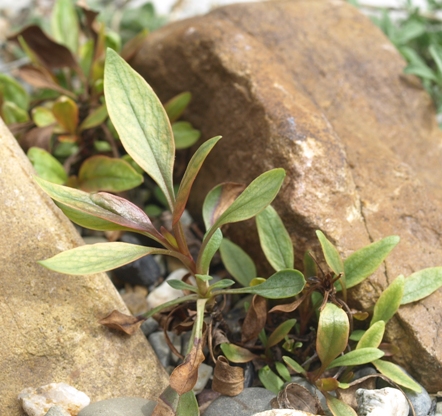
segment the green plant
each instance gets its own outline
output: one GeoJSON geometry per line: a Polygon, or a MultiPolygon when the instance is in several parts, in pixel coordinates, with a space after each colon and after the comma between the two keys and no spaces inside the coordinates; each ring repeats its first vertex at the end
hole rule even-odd
{"type": "Polygon", "coordinates": [[[241,288],[230,288],[235,282],[227,278],[211,284],[210,261],[222,242],[221,227],[226,224],[242,221],[253,217],[267,207],[277,195],[285,176],[284,170],[276,169],[263,173],[245,188],[233,183],[222,184],[211,190],[204,201],[203,216],[207,230],[197,259],[191,257],[180,220],[186,205],[192,185],[206,157],[221,137],[215,137],[203,143],[191,158],[176,195],[172,184],[175,144],[168,116],[155,94],[145,81],[134,71],[112,49],[108,49],[104,74],[104,88],[108,112],[126,150],[134,160],[156,183],[164,195],[172,215],[172,230],[156,229],[143,211],[130,202],[120,197],[104,192],[89,194],[80,190],[59,185],[37,178],[37,182],[71,220],[82,226],[98,230],[130,230],[150,237],[164,248],[140,246],[118,242],[82,246],[59,254],[40,263],[49,269],[68,274],[88,274],[109,270],[150,254],[162,254],[175,257],[180,260],[194,278],[194,282],[177,280],[168,282],[174,288],[187,291],[188,295],[166,303],[150,311],[146,317],[180,304],[185,304],[190,308],[197,306],[192,332],[193,338],[184,362],[171,373],[169,388],[162,394],[158,409],[165,405],[180,415],[195,415],[198,411],[192,389],[196,381],[198,365],[205,359],[202,350],[204,341],[203,324],[207,313],[215,309],[217,296],[229,294],[254,294],[271,300],[295,296],[303,289],[305,281],[302,273],[293,269],[281,269],[267,279],[255,279],[254,283],[241,288]]]}
{"type": "MultiPolygon", "coordinates": [[[[46,34],[40,26],[34,24],[26,27],[10,38],[11,42],[20,45],[15,50],[18,55],[26,54],[29,62],[18,69],[18,76],[33,87],[32,96],[13,78],[0,74],[0,114],[13,131],[21,144],[25,149],[39,176],[55,183],[62,184],[88,191],[102,191],[120,192],[133,188],[143,183],[142,171],[127,154],[121,157],[121,145],[108,115],[103,93],[103,75],[105,48],[110,46],[128,61],[141,46],[149,31],[141,27],[139,33],[133,35],[124,45],[118,32],[108,29],[98,18],[98,13],[82,5],[74,6],[73,0],[56,0],[50,20],[50,36],[46,34]]],[[[171,121],[177,148],[189,147],[199,139],[200,133],[187,122],[177,121],[191,100],[190,93],[182,93],[164,105],[171,121]]],[[[153,12],[152,5],[142,7],[146,13],[153,12]]]]}

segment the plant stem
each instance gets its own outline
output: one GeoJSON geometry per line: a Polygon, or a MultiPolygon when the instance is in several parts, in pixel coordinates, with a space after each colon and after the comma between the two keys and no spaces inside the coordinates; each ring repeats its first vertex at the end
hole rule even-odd
{"type": "Polygon", "coordinates": [[[148,318],[161,311],[166,308],[186,302],[190,301],[194,301],[198,300],[198,295],[194,294],[192,294],[175,299],[160,305],[157,307],[145,313],[140,315],[141,316],[147,318],[148,318]]]}

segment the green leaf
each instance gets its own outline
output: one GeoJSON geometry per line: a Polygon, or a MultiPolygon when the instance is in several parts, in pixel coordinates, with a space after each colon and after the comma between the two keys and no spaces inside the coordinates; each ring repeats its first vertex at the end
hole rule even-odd
{"type": "Polygon", "coordinates": [[[81,189],[85,191],[92,192],[100,191],[119,192],[131,189],[143,183],[143,176],[136,172],[134,168],[127,162],[121,159],[113,158],[101,155],[98,155],[87,158],[80,168],[78,177],[81,189]]]}
{"type": "Polygon", "coordinates": [[[301,272],[293,269],[286,269],[277,272],[271,276],[263,283],[256,286],[236,289],[228,289],[229,293],[249,293],[256,294],[269,299],[280,299],[294,296],[300,293],[304,287],[305,283],[305,279],[301,272]]]}
{"type": "Polygon", "coordinates": [[[26,91],[19,82],[18,82],[13,78],[7,75],[0,73],[0,95],[3,99],[3,101],[8,101],[13,102],[16,106],[25,111],[29,110],[28,109],[29,103],[29,97],[26,91]]]}
{"type": "Polygon", "coordinates": [[[205,274],[195,274],[195,277],[200,280],[206,282],[211,281],[209,280],[213,280],[213,277],[209,275],[205,274]]]}
{"type": "Polygon", "coordinates": [[[370,325],[382,320],[386,324],[396,312],[400,306],[404,290],[405,281],[404,277],[400,275],[383,291],[379,298],[374,307],[373,316],[370,325]]]}
{"type": "Polygon", "coordinates": [[[306,370],[299,364],[294,360],[291,358],[287,356],[283,356],[282,358],[285,363],[293,370],[297,373],[299,373],[305,375],[307,374],[306,370]]]}
{"type": "Polygon", "coordinates": [[[375,272],[392,250],[399,242],[400,238],[397,236],[390,236],[371,244],[351,254],[344,262],[345,275],[347,288],[350,288],[358,284],[375,272]]]}
{"type": "Polygon", "coordinates": [[[231,286],[236,283],[234,282],[236,281],[229,279],[223,279],[215,283],[210,286],[210,290],[221,289],[223,289],[231,286]]]}
{"type": "Polygon", "coordinates": [[[56,123],[56,120],[51,110],[48,108],[41,106],[36,106],[32,111],[32,118],[35,124],[39,127],[45,127],[50,125],[56,123]]]}
{"type": "Polygon", "coordinates": [[[220,347],[223,353],[229,361],[236,363],[244,363],[249,362],[256,358],[256,355],[252,353],[247,349],[233,344],[227,343],[220,343],[220,347]]]}
{"type": "Polygon", "coordinates": [[[380,320],[371,325],[370,327],[362,336],[357,344],[356,349],[365,348],[377,348],[382,341],[384,335],[385,329],[385,321],[380,320]]]}
{"type": "Polygon", "coordinates": [[[243,286],[249,286],[252,279],[254,279],[257,275],[255,264],[248,254],[239,246],[229,240],[224,238],[221,243],[220,248],[219,246],[221,256],[223,263],[227,270],[235,279],[239,283],[243,286]]]}
{"type": "Polygon", "coordinates": [[[67,47],[75,54],[76,54],[78,48],[79,32],[79,23],[73,0],[57,0],[52,11],[51,22],[52,37],[59,43],[67,47]]]}
{"type": "Polygon", "coordinates": [[[316,233],[321,245],[324,256],[327,264],[336,275],[340,274],[344,275],[344,264],[338,251],[334,245],[329,241],[321,231],[317,230],[316,233]]]}
{"type": "Polygon", "coordinates": [[[395,43],[401,45],[405,44],[416,38],[420,36],[426,32],[426,28],[425,24],[419,21],[415,20],[410,20],[405,22],[401,28],[397,32],[395,38],[395,43]]]}
{"type": "Polygon", "coordinates": [[[304,265],[304,273],[306,277],[307,278],[317,276],[317,266],[311,254],[307,251],[308,252],[305,252],[303,261],[304,265]]]}
{"type": "Polygon", "coordinates": [[[288,268],[293,268],[294,264],[294,254],[293,245],[290,236],[276,210],[270,205],[269,205],[260,213],[256,217],[257,228],[261,246],[266,257],[270,264],[276,271],[288,268]]]}
{"type": "Polygon", "coordinates": [[[142,77],[138,74],[121,58],[112,49],[108,49],[106,56],[104,88],[108,113],[124,147],[134,160],[157,184],[166,196],[169,206],[172,211],[175,203],[172,175],[175,152],[174,140],[170,124],[166,113],[160,101],[151,88],[142,77]]]}
{"type": "Polygon", "coordinates": [[[403,296],[401,302],[402,305],[420,300],[431,294],[442,286],[442,267],[434,267],[432,268],[427,268],[414,273],[405,279],[403,296]]]}
{"type": "Polygon", "coordinates": [[[275,394],[278,394],[284,384],[284,381],[272,371],[268,365],[267,365],[260,369],[258,374],[261,382],[267,390],[271,391],[275,394]]]}
{"type": "Polygon", "coordinates": [[[196,293],[198,289],[194,286],[186,283],[180,280],[170,279],[172,280],[166,280],[167,284],[173,288],[177,290],[186,290],[191,291],[196,293]]]}
{"type": "Polygon", "coordinates": [[[84,275],[97,273],[107,271],[124,265],[150,254],[162,254],[165,250],[155,248],[120,242],[112,242],[110,243],[100,243],[82,246],[62,252],[47,260],[39,261],[40,264],[51,270],[61,273],[76,275],[84,275]]]}
{"type": "Polygon", "coordinates": [[[110,228],[92,228],[102,230],[114,230],[118,229],[123,230],[134,230],[143,232],[155,239],[157,241],[162,241],[162,237],[154,227],[144,211],[125,199],[117,196],[105,193],[100,193],[91,195],[83,191],[51,183],[40,178],[35,178],[35,180],[44,191],[53,199],[61,204],[61,208],[71,220],[81,225],[92,223],[97,219],[97,226],[102,227],[106,225],[103,220],[107,222],[110,228]]]}
{"type": "Polygon", "coordinates": [[[200,257],[198,259],[197,270],[203,273],[208,273],[211,261],[213,257],[218,250],[220,246],[223,239],[222,231],[219,228],[212,236],[208,243],[200,253],[200,257]]]}
{"type": "Polygon", "coordinates": [[[285,365],[279,362],[275,362],[275,367],[279,375],[285,382],[290,382],[291,380],[291,376],[285,365]]]}
{"type": "Polygon", "coordinates": [[[197,175],[208,154],[209,154],[212,149],[221,138],[221,136],[217,136],[203,143],[195,153],[188,164],[180,185],[177,195],[175,208],[173,212],[172,224],[174,225],[179,221],[186,206],[192,186],[197,175]]]}
{"type": "Polygon", "coordinates": [[[296,319],[288,319],[280,324],[271,334],[268,338],[267,342],[266,349],[268,349],[274,346],[284,339],[285,337],[290,331],[294,326],[296,323],[296,319]]]}
{"type": "Polygon", "coordinates": [[[285,178],[285,173],[284,169],[278,168],[266,172],[262,174],[253,181],[250,184],[218,218],[212,228],[215,229],[220,227],[225,224],[243,221],[252,217],[258,214],[270,204],[276,196],[285,178]]]}
{"type": "Polygon", "coordinates": [[[176,416],[199,416],[200,414],[197,400],[195,394],[193,390],[190,391],[179,396],[178,405],[176,411],[176,416]]]}
{"type": "Polygon", "coordinates": [[[189,148],[197,142],[201,135],[200,130],[194,129],[191,123],[182,121],[172,123],[172,128],[175,144],[176,149],[182,149],[189,148]]]}
{"type": "Polygon", "coordinates": [[[384,356],[384,352],[376,348],[361,348],[349,352],[335,359],[329,364],[328,369],[337,367],[346,366],[353,366],[366,364],[378,359],[384,356]]]}
{"type": "Polygon", "coordinates": [[[321,367],[321,371],[325,370],[328,366],[337,356],[343,352],[347,345],[349,332],[349,321],[347,315],[342,309],[331,303],[327,303],[323,310],[321,312],[319,318],[316,346],[317,352],[322,364],[321,367]]]}
{"type": "Polygon", "coordinates": [[[378,371],[390,379],[394,382],[402,386],[419,393],[422,390],[420,385],[417,383],[403,371],[400,367],[393,363],[387,361],[381,360],[376,360],[372,362],[378,371]]]}
{"type": "Polygon", "coordinates": [[[57,121],[63,128],[65,131],[71,134],[75,134],[79,119],[79,112],[77,104],[70,98],[66,96],[61,96],[53,105],[52,110],[53,114],[57,121]]]}
{"type": "Polygon", "coordinates": [[[327,403],[327,406],[334,416],[357,416],[357,413],[351,407],[335,397],[330,394],[326,393],[325,395],[327,403]]]}
{"type": "Polygon", "coordinates": [[[50,153],[43,149],[36,147],[32,147],[28,150],[27,155],[38,175],[42,178],[48,181],[58,184],[64,184],[67,180],[67,175],[63,167],[58,160],[53,157],[50,153]]]}
{"type": "Polygon", "coordinates": [[[84,120],[79,127],[79,131],[81,131],[99,126],[100,125],[106,120],[108,116],[107,109],[105,105],[102,105],[92,111],[84,120]]]}
{"type": "Polygon", "coordinates": [[[29,116],[27,112],[18,106],[14,103],[9,101],[5,101],[2,105],[1,110],[1,115],[7,125],[18,123],[23,123],[29,121],[29,116]]]}
{"type": "Polygon", "coordinates": [[[429,46],[428,50],[430,53],[435,62],[438,69],[439,74],[442,74],[442,48],[438,45],[433,43],[429,46]]]}
{"type": "Polygon", "coordinates": [[[416,75],[424,79],[428,79],[435,82],[439,82],[436,73],[429,67],[423,63],[412,62],[414,63],[411,63],[404,69],[404,73],[416,75]]]}
{"type": "Polygon", "coordinates": [[[177,120],[182,114],[187,107],[191,100],[192,96],[190,92],[184,92],[174,97],[165,104],[164,107],[171,123],[177,120]]]}
{"type": "Polygon", "coordinates": [[[350,334],[349,339],[353,341],[360,341],[360,340],[366,331],[364,330],[355,330],[350,334]]]}

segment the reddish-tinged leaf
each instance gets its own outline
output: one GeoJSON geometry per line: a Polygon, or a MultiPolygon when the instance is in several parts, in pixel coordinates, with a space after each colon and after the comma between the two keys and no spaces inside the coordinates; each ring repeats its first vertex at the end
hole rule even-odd
{"type": "Polygon", "coordinates": [[[243,390],[244,386],[244,370],[240,367],[232,367],[224,356],[219,356],[216,362],[213,379],[212,386],[213,390],[222,394],[226,396],[235,396],[239,394],[243,390]]]}
{"type": "Polygon", "coordinates": [[[42,66],[30,65],[25,65],[19,68],[18,73],[19,77],[34,87],[40,89],[47,88],[56,91],[72,98],[75,98],[75,94],[65,89],[58,84],[53,76],[47,69],[42,66]]]}
{"type": "Polygon", "coordinates": [[[258,295],[254,295],[251,303],[242,326],[241,342],[244,343],[257,338],[259,334],[264,327],[266,322],[267,316],[267,303],[266,299],[258,295]]]}
{"type": "Polygon", "coordinates": [[[205,358],[202,349],[202,339],[195,338],[193,347],[190,352],[186,355],[184,362],[175,368],[170,376],[170,385],[177,393],[181,395],[188,392],[193,389],[197,381],[198,375],[198,368],[205,358]]]}
{"type": "Polygon", "coordinates": [[[176,198],[176,203],[173,214],[172,225],[175,225],[180,219],[187,203],[193,183],[207,156],[218,141],[220,140],[221,136],[217,136],[203,143],[195,153],[188,164],[180,185],[176,198]]]}
{"type": "Polygon", "coordinates": [[[115,310],[110,314],[98,322],[107,327],[121,331],[129,335],[133,335],[140,327],[142,323],[146,320],[146,318],[140,317],[135,317],[131,315],[127,315],[115,310]]]}
{"type": "Polygon", "coordinates": [[[290,331],[296,323],[296,319],[288,319],[280,324],[271,334],[268,338],[266,349],[268,349],[277,344],[285,338],[285,337],[290,331]]]}
{"type": "Polygon", "coordinates": [[[339,386],[339,381],[334,378],[322,378],[318,380],[315,382],[317,388],[322,391],[332,391],[336,390],[339,386]]]}
{"type": "Polygon", "coordinates": [[[76,102],[66,96],[62,96],[53,104],[52,111],[55,117],[58,122],[68,133],[75,134],[79,119],[79,112],[76,102]]]}
{"type": "Polygon", "coordinates": [[[8,38],[8,39],[16,42],[21,35],[28,46],[45,66],[50,69],[65,68],[79,69],[77,63],[71,51],[66,47],[50,39],[42,30],[38,25],[32,25],[26,27],[17,33],[8,38]]]}

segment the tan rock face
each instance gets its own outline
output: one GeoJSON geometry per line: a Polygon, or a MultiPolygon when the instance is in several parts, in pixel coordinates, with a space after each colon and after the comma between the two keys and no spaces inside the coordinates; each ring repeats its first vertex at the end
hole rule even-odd
{"type": "Polygon", "coordinates": [[[33,169],[12,135],[0,119],[0,236],[0,326],[1,330],[0,355],[0,413],[9,416],[23,415],[16,396],[26,387],[36,387],[55,382],[64,382],[86,393],[93,401],[119,396],[135,396],[155,398],[167,384],[167,376],[140,330],[132,337],[122,335],[99,325],[97,321],[115,309],[128,313],[127,309],[107,276],[103,274],[88,276],[70,276],[53,273],[36,262],[83,243],[71,223],[33,181],[33,169]]]}
{"type": "MultiPolygon", "coordinates": [[[[353,298],[365,307],[372,305],[382,289],[400,273],[407,275],[422,268],[442,265],[441,162],[441,133],[437,127],[430,99],[417,80],[402,74],[405,63],[382,33],[353,7],[342,1],[299,0],[295,1],[277,1],[224,7],[204,16],[176,23],[153,33],[132,63],[164,100],[183,90],[191,91],[194,98],[186,117],[201,130],[205,139],[220,134],[224,137],[209,157],[195,186],[193,197],[194,210],[200,207],[206,192],[217,183],[228,180],[247,183],[263,171],[276,167],[284,167],[289,175],[275,204],[289,230],[299,256],[308,248],[318,249],[314,229],[322,229],[345,256],[371,242],[392,234],[400,235],[402,241],[378,273],[353,291],[353,298]]],[[[437,342],[442,326],[442,295],[440,291],[417,304],[403,307],[398,316],[388,327],[388,337],[402,349],[398,360],[431,391],[442,390],[442,344],[437,342]]],[[[229,230],[230,236],[243,244],[250,253],[260,255],[254,240],[253,222],[229,230]]]]}

